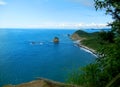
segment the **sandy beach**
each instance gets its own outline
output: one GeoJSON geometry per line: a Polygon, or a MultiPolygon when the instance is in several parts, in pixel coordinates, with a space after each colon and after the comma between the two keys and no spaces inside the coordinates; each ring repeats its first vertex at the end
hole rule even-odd
{"type": "Polygon", "coordinates": [[[86,46],[82,44],[81,43],[81,42],[83,39],[79,40],[74,41],[74,43],[82,49],[85,50],[85,51],[90,53],[96,56],[97,58],[97,54],[95,50],[86,46]]]}

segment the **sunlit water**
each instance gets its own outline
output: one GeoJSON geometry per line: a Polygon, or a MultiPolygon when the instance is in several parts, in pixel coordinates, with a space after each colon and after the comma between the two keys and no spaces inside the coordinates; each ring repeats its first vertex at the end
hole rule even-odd
{"type": "Polygon", "coordinates": [[[0,86],[7,84],[17,84],[34,80],[39,77],[47,78],[52,80],[64,82],[67,78],[69,74],[70,73],[74,70],[80,68],[78,67],[84,66],[95,60],[95,56],[90,53],[85,51],[74,44],[72,40],[68,37],[68,34],[71,34],[76,31],[74,30],[44,30],[31,29],[27,30],[23,29],[3,29],[5,30],[0,30],[0,86]],[[54,44],[52,41],[55,36],[59,37],[60,41],[60,43],[58,44],[54,44]],[[31,44],[31,42],[35,42],[35,44],[31,44]]]}

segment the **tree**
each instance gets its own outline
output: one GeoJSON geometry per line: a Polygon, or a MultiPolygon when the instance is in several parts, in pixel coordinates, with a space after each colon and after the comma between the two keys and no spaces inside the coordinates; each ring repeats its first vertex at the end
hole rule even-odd
{"type": "Polygon", "coordinates": [[[98,35],[99,43],[103,44],[108,43],[106,44],[110,43],[113,43],[114,41],[114,33],[110,31],[106,32],[107,31],[102,31],[98,33],[98,35]]]}
{"type": "Polygon", "coordinates": [[[95,6],[96,10],[100,9],[104,9],[106,12],[106,14],[110,14],[112,16],[113,20],[113,22],[108,25],[112,27],[112,31],[116,32],[116,33],[120,34],[120,0],[94,0],[95,2],[95,6]]]}
{"type": "MultiPolygon", "coordinates": [[[[114,43],[110,43],[106,45],[104,45],[101,49],[100,51],[99,49],[99,53],[101,53],[105,56],[100,56],[102,57],[98,58],[97,63],[101,69],[102,70],[99,77],[99,80],[101,83],[100,85],[103,87],[103,86],[107,85],[107,83],[111,81],[114,77],[120,73],[120,48],[119,50],[120,46],[120,0],[94,0],[95,2],[95,6],[96,10],[100,9],[104,9],[106,12],[106,14],[110,14],[112,16],[113,20],[113,22],[107,25],[111,26],[111,31],[107,33],[105,32],[103,32],[100,34],[103,41],[107,41],[111,42],[112,39],[114,43]],[[113,34],[114,32],[114,37],[111,36],[113,36],[112,32],[113,34]],[[101,82],[102,81],[104,80],[104,82],[101,82]]],[[[119,84],[117,83],[118,84],[114,84],[112,87],[115,87],[114,85],[117,85],[119,84]]]]}

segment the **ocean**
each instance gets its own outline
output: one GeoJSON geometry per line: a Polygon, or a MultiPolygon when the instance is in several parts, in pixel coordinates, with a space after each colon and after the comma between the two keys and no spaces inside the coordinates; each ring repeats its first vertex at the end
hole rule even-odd
{"type": "Polygon", "coordinates": [[[18,84],[31,81],[32,80],[34,80],[40,77],[54,80],[56,81],[65,82],[69,76],[69,74],[73,71],[90,63],[94,61],[96,57],[92,54],[91,53],[86,51],[75,45],[74,41],[71,40],[68,35],[73,33],[77,30],[67,30],[69,29],[64,30],[60,30],[44,29],[1,29],[0,32],[0,87],[7,84],[18,84]],[[53,43],[53,39],[55,36],[59,37],[60,41],[59,44],[55,44],[53,43]],[[31,43],[34,42],[34,44],[31,43]]]}

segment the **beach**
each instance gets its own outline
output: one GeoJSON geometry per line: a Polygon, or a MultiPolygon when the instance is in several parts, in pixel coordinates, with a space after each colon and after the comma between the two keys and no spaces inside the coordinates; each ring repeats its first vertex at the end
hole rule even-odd
{"type": "Polygon", "coordinates": [[[83,39],[78,39],[80,40],[75,40],[74,43],[78,46],[85,51],[90,53],[96,56],[97,58],[97,54],[95,50],[86,46],[82,44],[81,43],[82,40],[85,40],[83,39]]]}

